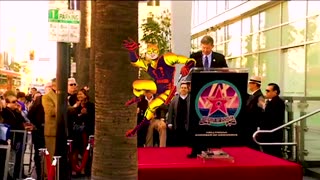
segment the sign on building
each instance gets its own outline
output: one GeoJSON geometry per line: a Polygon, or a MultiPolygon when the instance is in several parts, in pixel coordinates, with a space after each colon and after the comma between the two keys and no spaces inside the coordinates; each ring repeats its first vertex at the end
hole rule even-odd
{"type": "Polygon", "coordinates": [[[49,12],[48,16],[49,26],[49,41],[65,42],[74,43],[78,43],[80,40],[80,24],[81,14],[79,10],[54,9],[50,9],[49,12]]]}

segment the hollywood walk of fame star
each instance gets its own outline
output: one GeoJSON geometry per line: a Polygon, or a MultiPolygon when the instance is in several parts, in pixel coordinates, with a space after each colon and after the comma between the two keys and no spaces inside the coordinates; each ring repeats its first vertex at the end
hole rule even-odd
{"type": "Polygon", "coordinates": [[[210,103],[211,103],[211,107],[209,111],[208,116],[212,115],[213,114],[219,110],[219,111],[223,113],[227,116],[228,116],[228,114],[227,109],[225,105],[227,102],[227,98],[226,98],[222,96],[221,87],[219,86],[217,86],[216,93],[212,96],[207,98],[210,103]]]}

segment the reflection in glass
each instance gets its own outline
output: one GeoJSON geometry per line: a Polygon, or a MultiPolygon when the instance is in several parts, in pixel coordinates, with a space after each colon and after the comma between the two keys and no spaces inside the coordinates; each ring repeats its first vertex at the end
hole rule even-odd
{"type": "Polygon", "coordinates": [[[299,46],[301,47],[291,48],[286,50],[282,52],[282,60],[284,64],[283,75],[285,75],[283,78],[284,83],[283,86],[283,95],[286,96],[304,96],[305,94],[305,55],[304,46],[299,46]]]}
{"type": "Polygon", "coordinates": [[[241,46],[242,48],[242,54],[244,54],[252,52],[252,36],[250,35],[248,36],[246,36],[242,38],[241,46]]]}
{"type": "Polygon", "coordinates": [[[320,40],[320,16],[313,16],[315,17],[308,18],[307,23],[307,40],[309,41],[316,40],[320,40]]]}
{"type": "Polygon", "coordinates": [[[254,52],[259,50],[259,34],[257,33],[255,34],[253,34],[252,37],[252,51],[254,52]]]}
{"type": "Polygon", "coordinates": [[[308,15],[311,15],[320,14],[320,8],[319,10],[320,5],[320,1],[314,0],[309,0],[307,1],[308,9],[308,15]]]}
{"type": "Polygon", "coordinates": [[[259,41],[259,45],[260,49],[268,49],[275,48],[280,46],[280,27],[266,31],[260,33],[259,41]]]}
{"type": "Polygon", "coordinates": [[[242,36],[247,35],[251,33],[251,17],[246,17],[248,18],[242,19],[242,36]]]}
{"type": "Polygon", "coordinates": [[[285,25],[282,28],[282,37],[281,41],[283,46],[296,44],[304,42],[305,38],[305,31],[306,21],[304,20],[300,21],[299,21],[285,25]]]}
{"type": "Polygon", "coordinates": [[[307,45],[307,58],[306,56],[307,62],[307,69],[306,88],[307,92],[306,93],[307,96],[317,96],[317,98],[320,94],[320,84],[319,80],[320,74],[320,56],[319,51],[320,47],[320,43],[317,43],[313,44],[307,45]]]}
{"type": "Polygon", "coordinates": [[[252,32],[258,32],[259,30],[259,14],[255,14],[257,15],[253,15],[252,18],[252,32]]]}
{"type": "Polygon", "coordinates": [[[220,43],[224,41],[225,36],[224,29],[226,28],[222,27],[220,29],[216,31],[217,33],[217,40],[216,38],[217,43],[220,43]]]}
{"type": "Polygon", "coordinates": [[[237,38],[241,36],[241,21],[238,21],[232,24],[228,25],[227,30],[227,36],[226,39],[227,37],[226,41],[227,40],[234,38],[237,38]]]}
{"type": "Polygon", "coordinates": [[[198,43],[197,43],[199,48],[201,48],[201,41],[204,36],[200,36],[199,38],[198,36],[198,43]]]}
{"type": "Polygon", "coordinates": [[[215,45],[216,41],[215,43],[216,37],[216,31],[210,31],[207,35],[211,36],[213,38],[214,42],[215,45]]]}
{"type": "Polygon", "coordinates": [[[236,58],[228,59],[227,62],[229,68],[241,68],[241,58],[240,57],[236,58]]]}
{"type": "Polygon", "coordinates": [[[280,8],[281,7],[279,3],[278,5],[277,5],[266,10],[260,13],[260,30],[262,30],[273,26],[278,25],[281,23],[280,8]]]}
{"type": "Polygon", "coordinates": [[[239,38],[240,39],[235,39],[231,40],[228,42],[226,42],[226,54],[224,54],[228,57],[240,56],[241,54],[241,39],[239,38]]]}
{"type": "Polygon", "coordinates": [[[241,67],[248,68],[249,72],[249,77],[254,76],[258,76],[258,70],[259,66],[258,68],[259,63],[258,60],[258,56],[255,54],[247,56],[246,56],[242,58],[241,65],[241,67]]]}
{"type": "Polygon", "coordinates": [[[282,74],[280,68],[281,66],[279,65],[280,61],[279,57],[280,55],[280,51],[276,50],[277,51],[272,51],[264,53],[259,54],[259,75],[262,76],[262,89],[265,89],[266,85],[269,83],[273,82],[279,84],[281,88],[280,80],[281,74],[282,74]]]}
{"type": "Polygon", "coordinates": [[[217,45],[216,46],[216,52],[223,54],[225,54],[225,50],[224,43],[221,44],[217,45]]]}
{"type": "Polygon", "coordinates": [[[282,4],[282,23],[294,21],[306,16],[306,2],[304,1],[284,1],[282,4]]]}

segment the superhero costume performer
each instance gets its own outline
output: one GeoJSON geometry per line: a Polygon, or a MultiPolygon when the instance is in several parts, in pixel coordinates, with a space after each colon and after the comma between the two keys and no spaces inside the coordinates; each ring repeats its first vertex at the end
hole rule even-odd
{"type": "MultiPolygon", "coordinates": [[[[144,119],[133,129],[129,130],[126,134],[127,137],[131,137],[143,126],[147,125],[153,117],[156,110],[160,106],[170,99],[174,93],[174,82],[175,64],[186,64],[182,68],[180,72],[182,77],[188,75],[189,71],[195,64],[195,59],[189,58],[171,53],[167,53],[161,56],[160,57],[158,46],[153,44],[148,44],[147,51],[147,58],[151,59],[151,63],[146,63],[134,52],[139,48],[139,44],[135,42],[131,39],[124,41],[124,47],[129,50],[129,54],[132,65],[141,68],[149,74],[154,80],[137,80],[133,82],[133,92],[137,99],[147,91],[151,91],[152,93],[156,95],[156,98],[150,102],[147,110],[144,115],[144,119]]],[[[127,101],[126,105],[130,105],[133,101],[132,100],[128,102],[127,101]]]]}

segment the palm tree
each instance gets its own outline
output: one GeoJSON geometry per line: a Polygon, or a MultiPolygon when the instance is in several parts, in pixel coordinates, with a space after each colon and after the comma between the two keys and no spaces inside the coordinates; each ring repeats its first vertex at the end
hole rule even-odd
{"type": "Polygon", "coordinates": [[[91,1],[80,1],[79,4],[80,4],[81,18],[80,40],[81,41],[77,44],[76,45],[75,52],[76,60],[76,72],[77,70],[76,77],[77,81],[80,87],[82,87],[89,84],[89,69],[90,49],[90,29],[91,23],[90,25],[91,9],[91,1]]]}
{"type": "Polygon", "coordinates": [[[125,102],[132,97],[132,83],[136,76],[137,70],[130,65],[128,54],[126,50],[122,48],[122,41],[130,37],[137,40],[138,34],[138,1],[113,1],[97,0],[93,6],[95,6],[93,15],[94,23],[93,40],[95,67],[95,105],[96,109],[95,140],[95,145],[93,154],[92,179],[97,180],[137,180],[137,157],[136,138],[130,139],[125,137],[125,131],[136,125],[136,116],[134,107],[128,108],[124,106],[125,102]]]}

